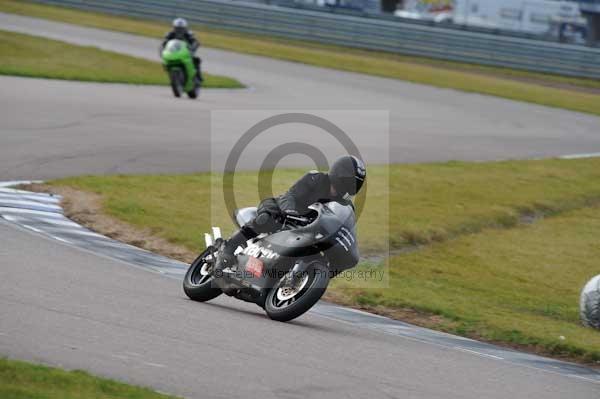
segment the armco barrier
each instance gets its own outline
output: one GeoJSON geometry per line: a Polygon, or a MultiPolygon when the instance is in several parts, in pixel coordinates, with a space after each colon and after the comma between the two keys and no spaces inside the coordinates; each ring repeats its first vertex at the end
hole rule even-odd
{"type": "Polygon", "coordinates": [[[162,20],[168,20],[176,16],[184,16],[193,23],[197,23],[212,27],[273,36],[347,46],[357,48],[383,51],[457,61],[572,76],[600,79],[600,49],[483,33],[472,32],[369,18],[364,18],[235,1],[198,0],[34,0],[40,3],[65,6],[119,15],[162,20]]]}

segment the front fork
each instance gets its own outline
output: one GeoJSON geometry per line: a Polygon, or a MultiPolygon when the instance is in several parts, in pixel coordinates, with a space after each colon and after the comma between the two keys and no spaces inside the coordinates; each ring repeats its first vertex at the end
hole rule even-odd
{"type": "Polygon", "coordinates": [[[300,260],[295,263],[295,264],[290,273],[289,284],[293,287],[301,281],[310,264],[311,263],[304,261],[306,260],[300,260]]]}
{"type": "Polygon", "coordinates": [[[205,243],[206,247],[208,248],[214,245],[218,240],[222,240],[222,236],[221,231],[219,227],[214,227],[213,225],[212,230],[212,235],[208,233],[204,233],[205,243]]]}
{"type": "Polygon", "coordinates": [[[223,240],[222,238],[221,231],[219,227],[212,227],[212,235],[207,233],[204,234],[205,243],[206,247],[210,252],[211,259],[213,264],[213,271],[217,261],[218,252],[223,240]]]}

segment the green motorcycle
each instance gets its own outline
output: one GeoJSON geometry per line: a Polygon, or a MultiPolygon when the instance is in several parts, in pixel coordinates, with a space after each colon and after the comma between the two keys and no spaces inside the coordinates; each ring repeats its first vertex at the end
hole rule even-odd
{"type": "Polygon", "coordinates": [[[174,39],[167,42],[161,53],[163,65],[169,76],[172,90],[175,97],[181,97],[182,93],[186,92],[189,98],[196,99],[202,82],[198,79],[197,72],[192,53],[188,47],[187,42],[180,40],[174,39]]]}

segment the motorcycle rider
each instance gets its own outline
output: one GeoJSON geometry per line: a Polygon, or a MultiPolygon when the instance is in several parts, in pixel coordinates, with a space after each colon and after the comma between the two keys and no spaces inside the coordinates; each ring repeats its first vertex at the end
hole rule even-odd
{"type": "Polygon", "coordinates": [[[189,49],[192,54],[197,73],[197,77],[202,83],[203,79],[200,67],[201,60],[195,53],[200,46],[200,42],[196,38],[191,30],[188,29],[187,21],[183,18],[175,18],[172,23],[173,29],[165,35],[162,45],[163,50],[168,41],[175,39],[187,42],[189,49]]]}
{"type": "Polygon", "coordinates": [[[285,193],[276,198],[268,198],[263,200],[257,208],[257,216],[221,244],[215,270],[222,270],[236,264],[236,258],[233,254],[237,248],[248,240],[257,236],[262,233],[273,233],[279,229],[286,215],[302,215],[309,212],[308,206],[316,202],[336,201],[347,204],[351,203],[352,197],[358,193],[366,179],[366,169],[364,163],[355,156],[343,156],[335,161],[327,174],[316,171],[309,172],[301,178],[285,193]]]}

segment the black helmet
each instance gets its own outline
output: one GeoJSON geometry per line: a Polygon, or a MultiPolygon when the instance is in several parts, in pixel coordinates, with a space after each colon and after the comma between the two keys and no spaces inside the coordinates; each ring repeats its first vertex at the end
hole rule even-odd
{"type": "Polygon", "coordinates": [[[366,178],[366,169],[364,164],[361,160],[354,156],[344,156],[335,161],[329,172],[329,176],[331,183],[339,196],[347,200],[352,196],[356,195],[360,190],[366,178]]]}

